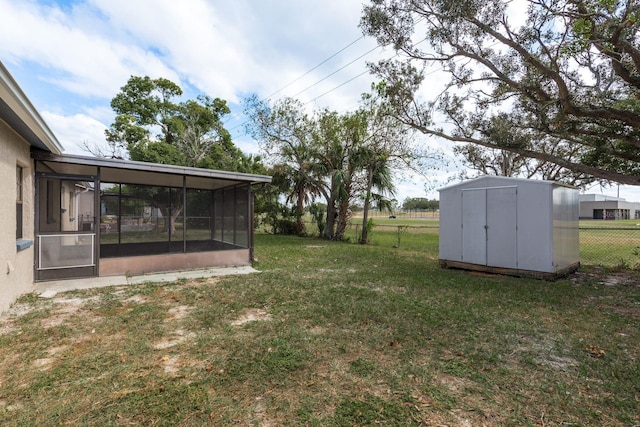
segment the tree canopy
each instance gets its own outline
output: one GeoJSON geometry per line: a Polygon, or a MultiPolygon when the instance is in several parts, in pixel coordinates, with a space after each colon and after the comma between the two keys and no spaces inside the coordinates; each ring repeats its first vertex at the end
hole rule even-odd
{"type": "MultiPolygon", "coordinates": [[[[148,77],[132,76],[111,101],[111,106],[116,114],[114,121],[105,132],[112,157],[124,149],[131,160],[191,167],[264,174],[266,170],[259,157],[246,156],[233,144],[230,133],[224,128],[222,117],[230,112],[224,100],[201,95],[195,100],[177,100],[184,93],[178,85],[164,78],[152,79],[148,77]]],[[[169,192],[176,192],[171,203],[167,189],[147,186],[129,186],[126,190],[137,197],[145,200],[161,210],[163,215],[168,218],[167,229],[173,234],[178,216],[183,212],[182,189],[170,189],[169,192]]]]}
{"type": "MultiPolygon", "coordinates": [[[[305,206],[318,197],[324,197],[326,204],[326,221],[317,221],[325,238],[339,240],[343,238],[350,218],[352,207],[359,197],[364,201],[364,223],[373,200],[379,206],[383,205],[387,195],[393,194],[392,169],[416,163],[418,152],[411,147],[407,127],[388,115],[386,99],[379,95],[384,87],[376,87],[372,94],[364,95],[358,110],[341,114],[327,109],[307,113],[299,101],[287,98],[271,103],[253,97],[246,100],[246,111],[250,119],[246,128],[259,142],[269,161],[288,185],[284,186],[287,202],[295,204],[296,228],[299,233],[304,231],[302,220],[305,206]]],[[[366,242],[366,234],[362,233],[362,243],[366,242]]],[[[320,216],[317,209],[314,216],[320,216]]]]}
{"type": "Polygon", "coordinates": [[[179,100],[183,93],[178,85],[164,78],[152,79],[148,77],[132,76],[112,100],[111,105],[116,115],[114,121],[106,132],[107,139],[113,153],[120,147],[124,148],[132,160],[184,166],[254,173],[262,173],[264,169],[260,163],[260,159],[244,155],[233,143],[230,134],[223,124],[222,118],[230,112],[225,100],[202,95],[195,99],[179,100]]]}
{"type": "Polygon", "coordinates": [[[640,3],[636,0],[466,0],[373,0],[363,10],[361,26],[365,34],[375,37],[380,45],[391,46],[399,52],[398,58],[371,64],[372,70],[388,82],[387,96],[396,107],[395,114],[398,119],[424,133],[456,142],[474,144],[552,163],[580,175],[632,185],[640,185],[640,51],[638,41],[640,21],[640,3]],[[429,75],[425,71],[431,63],[441,67],[448,77],[439,95],[429,101],[422,101],[418,93],[429,75]]]}
{"type": "Polygon", "coordinates": [[[436,199],[431,200],[426,198],[406,198],[402,204],[402,209],[407,211],[414,210],[435,210],[439,209],[439,201],[436,199]]]}

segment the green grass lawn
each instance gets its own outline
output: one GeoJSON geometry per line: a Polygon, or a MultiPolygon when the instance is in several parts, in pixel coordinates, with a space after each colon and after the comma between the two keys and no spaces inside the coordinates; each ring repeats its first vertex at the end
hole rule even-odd
{"type": "Polygon", "coordinates": [[[627,220],[580,220],[580,227],[589,228],[640,228],[640,219],[631,219],[627,220]]]}
{"type": "Polygon", "coordinates": [[[437,234],[424,232],[394,248],[394,233],[369,245],[339,243],[310,238],[256,235],[257,275],[68,292],[46,300],[27,294],[0,321],[0,426],[99,425],[224,426],[228,425],[269,426],[292,425],[329,426],[541,425],[628,426],[640,424],[640,273],[630,270],[583,269],[568,279],[551,282],[439,269],[437,259],[437,234]]]}

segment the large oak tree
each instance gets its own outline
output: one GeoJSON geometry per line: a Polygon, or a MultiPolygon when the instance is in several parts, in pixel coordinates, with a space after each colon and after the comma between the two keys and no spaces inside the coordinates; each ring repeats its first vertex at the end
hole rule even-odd
{"type": "MultiPolygon", "coordinates": [[[[230,112],[225,100],[202,95],[193,100],[181,100],[182,90],[176,83],[164,78],[153,79],[147,76],[132,76],[113,98],[111,104],[116,116],[109,129],[105,131],[111,154],[125,150],[131,160],[183,166],[251,173],[264,173],[265,169],[259,158],[245,155],[234,145],[230,134],[223,124],[222,118],[230,112]]],[[[170,219],[168,226],[173,233],[176,220],[183,210],[181,189],[177,189],[172,204],[157,194],[165,189],[139,187],[136,195],[161,210],[164,216],[170,219]]]]}
{"type": "Polygon", "coordinates": [[[388,96],[395,106],[397,118],[426,134],[461,143],[470,143],[489,148],[503,150],[544,162],[550,162],[579,174],[630,185],[640,185],[640,53],[638,35],[640,24],[640,5],[638,0],[617,1],[612,0],[373,0],[364,8],[361,26],[365,34],[375,37],[380,45],[391,46],[399,52],[398,58],[371,65],[372,69],[388,82],[388,96]],[[439,95],[428,101],[422,101],[418,93],[428,76],[425,70],[431,64],[441,67],[448,77],[439,95]]]}

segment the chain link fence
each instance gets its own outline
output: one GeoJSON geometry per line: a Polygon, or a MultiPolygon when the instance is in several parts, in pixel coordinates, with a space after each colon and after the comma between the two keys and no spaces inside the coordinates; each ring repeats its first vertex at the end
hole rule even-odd
{"type": "MultiPolygon", "coordinates": [[[[579,231],[580,253],[580,260],[583,265],[636,269],[640,269],[640,225],[635,227],[627,226],[616,227],[604,223],[599,226],[580,226],[579,231]]],[[[409,250],[426,251],[429,258],[438,259],[438,249],[439,227],[435,225],[418,226],[414,225],[374,225],[369,232],[369,243],[376,245],[387,245],[409,250]]],[[[352,242],[358,242],[361,236],[362,230],[362,224],[352,224],[347,230],[345,237],[352,242]]]]}
{"type": "Polygon", "coordinates": [[[582,226],[579,228],[580,242],[580,253],[581,263],[587,265],[596,265],[610,267],[640,269],[640,225],[634,228],[630,227],[598,226],[582,226]]]}

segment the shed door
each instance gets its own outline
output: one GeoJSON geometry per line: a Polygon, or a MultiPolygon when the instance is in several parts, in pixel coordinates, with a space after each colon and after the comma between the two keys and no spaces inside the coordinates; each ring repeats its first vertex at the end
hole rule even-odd
{"type": "Polygon", "coordinates": [[[507,268],[517,268],[517,205],[516,201],[517,197],[517,187],[499,187],[497,188],[488,188],[486,193],[487,221],[487,258],[486,262],[488,266],[502,267],[507,268]]]}
{"type": "Polygon", "coordinates": [[[462,191],[462,260],[467,263],[486,265],[487,261],[487,247],[486,243],[487,235],[486,231],[487,219],[487,204],[486,189],[483,188],[479,189],[466,189],[462,191]]]}
{"type": "Polygon", "coordinates": [[[507,268],[517,268],[517,229],[516,225],[517,213],[517,186],[471,189],[462,190],[462,260],[468,263],[507,268]]]}

